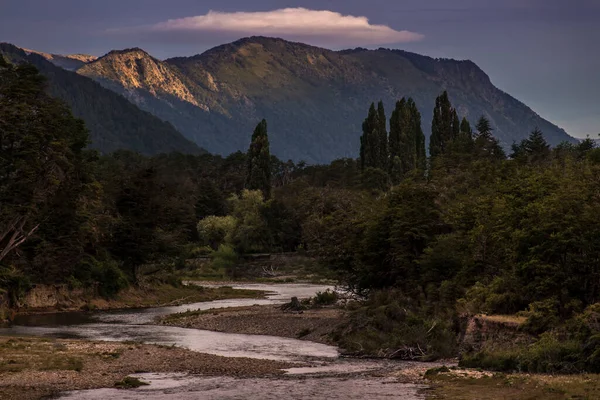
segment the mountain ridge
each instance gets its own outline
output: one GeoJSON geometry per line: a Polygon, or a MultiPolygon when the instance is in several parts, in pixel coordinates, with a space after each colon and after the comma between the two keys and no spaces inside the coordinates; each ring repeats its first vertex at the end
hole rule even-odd
{"type": "Polygon", "coordinates": [[[95,81],[58,66],[36,52],[27,52],[13,45],[6,43],[0,43],[0,55],[15,63],[29,63],[34,65],[47,80],[48,91],[51,95],[64,101],[69,107],[75,116],[84,120],[90,133],[91,147],[106,153],[122,149],[135,151],[148,155],[177,151],[194,154],[200,154],[204,151],[183,137],[170,123],[162,121],[149,113],[142,110],[121,96],[100,86],[95,81]]]}
{"type": "Polygon", "coordinates": [[[471,60],[438,59],[401,50],[381,48],[374,50],[360,48],[336,51],[276,38],[254,36],[221,45],[189,57],[174,57],[161,61],[139,48],[112,51],[94,61],[79,68],[77,72],[124,96],[141,108],[172,124],[189,139],[212,152],[226,154],[247,148],[251,131],[262,118],[267,118],[273,153],[284,159],[304,160],[313,163],[324,163],[340,157],[357,157],[362,121],[371,102],[383,100],[389,117],[396,100],[405,96],[414,98],[423,116],[423,131],[429,136],[434,100],[443,90],[447,90],[460,115],[474,123],[483,114],[493,123],[494,132],[505,148],[523,139],[536,127],[541,128],[550,144],[575,140],[562,129],[544,119],[526,105],[493,85],[489,76],[471,60]]]}

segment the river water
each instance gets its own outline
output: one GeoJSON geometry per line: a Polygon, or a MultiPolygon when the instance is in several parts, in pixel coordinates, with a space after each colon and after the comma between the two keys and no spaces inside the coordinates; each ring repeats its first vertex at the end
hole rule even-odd
{"type": "Polygon", "coordinates": [[[378,362],[340,359],[337,347],[296,339],[257,335],[234,334],[159,325],[153,324],[157,317],[189,310],[205,310],[241,306],[282,304],[292,297],[305,298],[313,296],[318,291],[333,289],[327,286],[303,284],[277,284],[271,285],[249,284],[232,286],[236,288],[269,291],[267,299],[234,299],[188,304],[182,306],[84,313],[65,313],[19,316],[11,327],[0,330],[0,335],[33,336],[64,338],[76,338],[99,341],[134,341],[152,344],[173,345],[204,353],[230,357],[244,357],[285,361],[304,362],[306,367],[290,369],[285,378],[253,379],[240,379],[228,377],[205,377],[176,374],[140,374],[139,378],[152,384],[138,389],[125,391],[113,389],[107,389],[73,392],[65,394],[64,399],[162,400],[167,399],[311,399],[315,398],[332,399],[418,399],[419,386],[402,384],[388,378],[367,378],[360,373],[382,367],[378,362]],[[342,378],[340,374],[354,374],[342,378]]]}

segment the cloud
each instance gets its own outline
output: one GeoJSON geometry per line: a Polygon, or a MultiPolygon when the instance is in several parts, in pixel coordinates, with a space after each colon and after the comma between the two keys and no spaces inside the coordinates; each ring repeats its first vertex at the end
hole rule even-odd
{"type": "Polygon", "coordinates": [[[204,15],[176,19],[172,19],[149,26],[134,28],[134,32],[163,36],[171,41],[203,40],[207,34],[224,37],[236,37],[258,35],[279,37],[289,39],[296,39],[323,45],[349,45],[354,46],[388,44],[418,41],[423,39],[423,35],[405,30],[399,31],[384,25],[375,25],[370,23],[367,17],[346,15],[335,12],[323,10],[312,10],[304,8],[287,8],[263,12],[228,12],[210,11],[204,15]]]}

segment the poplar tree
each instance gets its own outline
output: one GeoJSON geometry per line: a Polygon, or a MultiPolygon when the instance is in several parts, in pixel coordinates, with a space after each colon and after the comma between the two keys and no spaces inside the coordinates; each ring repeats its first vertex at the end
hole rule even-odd
{"type": "Polygon", "coordinates": [[[473,149],[473,132],[469,122],[464,116],[460,124],[459,132],[454,149],[457,153],[468,154],[472,153],[473,149]]]}
{"type": "Polygon", "coordinates": [[[413,133],[415,137],[416,157],[416,168],[424,172],[426,168],[427,159],[425,145],[425,136],[423,132],[421,124],[422,124],[421,115],[417,107],[415,102],[411,99],[411,109],[412,121],[414,129],[413,133]]]}
{"type": "Polygon", "coordinates": [[[389,150],[388,147],[388,134],[386,125],[387,121],[384,106],[382,100],[378,104],[377,114],[379,126],[378,127],[379,148],[378,167],[386,171],[388,167],[389,150]]]}
{"type": "Polygon", "coordinates": [[[398,101],[390,119],[390,138],[389,142],[390,156],[390,171],[392,178],[398,181],[404,175],[411,171],[418,169],[424,170],[426,165],[425,142],[425,138],[421,126],[421,116],[415,103],[412,98],[407,99],[403,98],[398,101]]]}
{"type": "Polygon", "coordinates": [[[403,98],[395,103],[396,105],[391,115],[390,120],[389,147],[389,157],[392,161],[395,157],[399,157],[401,152],[400,145],[400,140],[402,126],[400,120],[405,108],[406,104],[405,98],[403,98]]]}
{"type": "Polygon", "coordinates": [[[416,169],[416,151],[417,147],[416,145],[415,124],[413,119],[414,101],[410,97],[406,102],[406,104],[401,113],[400,120],[401,127],[400,146],[401,151],[400,156],[402,163],[402,173],[405,174],[415,169],[416,169]]]}
{"type": "Polygon", "coordinates": [[[381,132],[380,134],[381,126],[379,119],[379,114],[374,103],[372,103],[369,110],[367,118],[364,121],[362,126],[363,134],[361,137],[361,167],[363,170],[370,167],[377,168],[381,168],[381,132]]]}
{"type": "Polygon", "coordinates": [[[448,149],[451,142],[458,136],[459,130],[459,124],[457,112],[453,109],[446,90],[441,95],[437,97],[433,115],[432,126],[432,132],[430,140],[430,154],[432,158],[445,153],[448,149]]]}
{"type": "Polygon", "coordinates": [[[246,183],[246,188],[250,190],[262,190],[265,199],[270,198],[271,188],[271,160],[268,136],[267,131],[267,123],[264,118],[257,126],[254,131],[248,153],[248,167],[246,183]]]}

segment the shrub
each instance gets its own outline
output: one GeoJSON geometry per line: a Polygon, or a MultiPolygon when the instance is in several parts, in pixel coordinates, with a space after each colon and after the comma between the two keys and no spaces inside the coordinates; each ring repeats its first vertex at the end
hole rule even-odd
{"type": "Polygon", "coordinates": [[[237,221],[233,216],[208,216],[197,223],[197,228],[200,239],[203,244],[211,247],[216,250],[223,242],[231,240],[231,236],[236,227],[237,221]]]}
{"type": "Polygon", "coordinates": [[[356,354],[405,359],[432,360],[445,357],[451,357],[456,354],[457,336],[453,320],[453,314],[449,311],[434,311],[428,306],[406,297],[397,291],[380,291],[372,293],[367,301],[358,305],[353,305],[349,323],[334,333],[334,339],[346,350],[356,354]]]}
{"type": "Polygon", "coordinates": [[[516,348],[499,351],[483,351],[473,354],[463,355],[459,364],[461,367],[480,368],[496,371],[508,372],[515,371],[534,373],[579,373],[587,371],[585,359],[583,355],[581,343],[575,340],[562,338],[552,331],[543,334],[537,342],[525,348],[516,348]]]}
{"type": "Polygon", "coordinates": [[[312,301],[313,305],[318,306],[322,306],[335,304],[339,297],[337,292],[328,289],[323,292],[317,292],[315,296],[313,297],[312,301]]]}
{"type": "Polygon", "coordinates": [[[225,270],[230,275],[235,277],[237,272],[236,268],[239,262],[239,258],[232,246],[221,244],[217,251],[213,252],[212,256],[212,265],[213,269],[220,270],[225,270]]]}
{"type": "Polygon", "coordinates": [[[4,268],[0,266],[0,293],[5,292],[8,294],[11,305],[16,305],[21,297],[31,288],[31,283],[28,277],[16,268],[12,267],[4,268]]]}
{"type": "Polygon", "coordinates": [[[102,260],[98,260],[93,257],[87,257],[80,265],[80,274],[87,278],[88,283],[94,283],[98,284],[98,291],[99,295],[108,298],[112,297],[118,293],[121,290],[129,286],[129,282],[124,272],[119,267],[115,261],[110,259],[102,260]]]}

